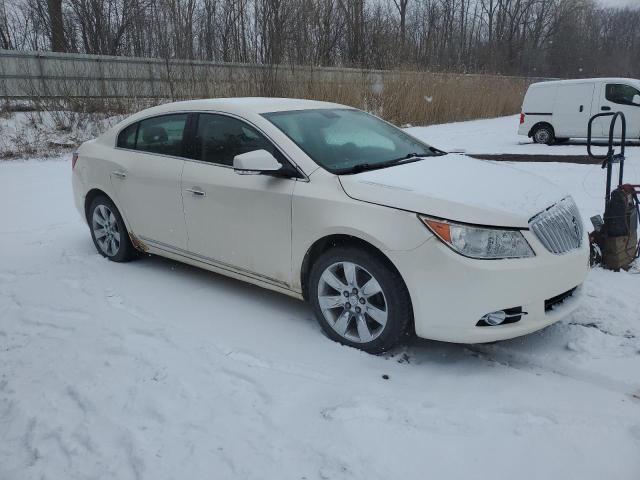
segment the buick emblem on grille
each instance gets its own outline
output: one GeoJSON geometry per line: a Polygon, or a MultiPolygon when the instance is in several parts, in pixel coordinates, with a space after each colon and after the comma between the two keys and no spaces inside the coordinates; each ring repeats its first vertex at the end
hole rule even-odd
{"type": "Polygon", "coordinates": [[[579,240],[580,238],[580,229],[579,224],[575,216],[572,216],[571,220],[572,222],[574,237],[574,239],[579,240]]]}

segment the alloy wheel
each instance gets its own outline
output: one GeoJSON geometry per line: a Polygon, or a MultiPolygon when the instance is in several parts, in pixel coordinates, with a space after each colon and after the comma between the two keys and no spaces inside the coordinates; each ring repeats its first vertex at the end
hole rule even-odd
{"type": "Polygon", "coordinates": [[[332,328],[342,337],[350,341],[358,343],[368,343],[379,337],[385,328],[388,317],[387,301],[381,286],[372,274],[362,267],[352,262],[337,262],[326,268],[320,277],[317,292],[318,303],[325,319],[332,328]]]}
{"type": "Polygon", "coordinates": [[[116,256],[120,248],[120,242],[121,238],[117,220],[113,212],[106,205],[100,204],[94,209],[92,217],[92,229],[97,243],[103,253],[109,257],[116,256]]]}

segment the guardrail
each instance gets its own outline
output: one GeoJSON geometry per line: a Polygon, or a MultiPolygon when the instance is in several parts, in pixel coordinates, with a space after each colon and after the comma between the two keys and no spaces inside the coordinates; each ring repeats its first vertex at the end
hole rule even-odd
{"type": "MultiPolygon", "coordinates": [[[[281,91],[286,93],[291,91],[291,84],[302,85],[317,83],[340,87],[351,83],[375,93],[380,93],[388,79],[434,76],[443,79],[451,77],[459,78],[461,74],[433,73],[409,71],[367,70],[343,68],[224,63],[188,60],[163,59],[43,52],[0,50],[0,98],[21,100],[61,98],[68,99],[129,99],[166,99],[175,100],[193,98],[205,98],[234,95],[276,95],[281,91]]],[[[503,81],[510,79],[529,82],[543,79],[495,76],[503,81]]],[[[474,74],[463,74],[470,79],[475,77],[487,79],[493,76],[474,74]]]]}

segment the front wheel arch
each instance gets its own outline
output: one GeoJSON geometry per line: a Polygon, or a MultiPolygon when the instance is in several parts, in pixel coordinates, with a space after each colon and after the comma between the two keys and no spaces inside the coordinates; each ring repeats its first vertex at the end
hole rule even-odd
{"type": "Polygon", "coordinates": [[[316,260],[324,253],[332,248],[341,247],[354,247],[362,249],[382,260],[385,264],[402,278],[402,276],[394,264],[380,249],[368,242],[360,238],[351,235],[343,234],[332,234],[316,240],[307,251],[304,257],[301,268],[300,276],[303,298],[308,301],[309,297],[308,282],[311,269],[316,260]]]}
{"type": "Polygon", "coordinates": [[[386,256],[379,255],[356,239],[356,243],[348,243],[340,245],[332,245],[321,253],[311,265],[308,281],[308,301],[322,329],[329,338],[337,342],[374,354],[383,353],[397,346],[403,339],[415,335],[415,325],[411,297],[403,278],[386,256]],[[358,281],[354,276],[351,284],[345,272],[336,271],[331,277],[334,281],[323,281],[325,271],[335,266],[339,268],[347,263],[367,274],[378,283],[376,293],[361,295],[358,289],[364,285],[358,281]],[[321,295],[327,295],[327,285],[333,293],[323,299],[332,301],[334,306],[322,307],[321,295]],[[345,287],[350,291],[354,287],[351,298],[344,299],[342,294],[345,287]],[[343,309],[339,315],[342,320],[342,331],[339,326],[339,319],[335,317],[335,309],[343,309]],[[361,322],[368,326],[364,330],[368,339],[362,337],[361,322]],[[383,325],[382,329],[370,330],[375,325],[383,325]],[[319,293],[321,284],[324,293],[319,293]],[[382,322],[380,316],[384,311],[384,316],[382,322]],[[358,323],[357,333],[353,330],[358,323]],[[376,315],[370,316],[378,308],[376,315]],[[340,293],[336,297],[336,288],[340,293]],[[354,294],[359,299],[353,300],[354,294]],[[318,293],[313,292],[317,286],[318,293]],[[334,314],[326,312],[330,309],[334,314]]]}

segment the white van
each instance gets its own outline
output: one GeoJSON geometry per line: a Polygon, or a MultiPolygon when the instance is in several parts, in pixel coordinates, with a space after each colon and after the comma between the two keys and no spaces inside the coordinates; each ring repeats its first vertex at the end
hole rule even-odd
{"type": "MultiPolygon", "coordinates": [[[[564,142],[571,138],[586,138],[589,118],[598,113],[622,111],[625,115],[627,124],[627,139],[640,139],[640,80],[623,78],[596,78],[594,79],[585,79],[550,81],[535,83],[530,86],[525,96],[522,108],[518,133],[532,138],[536,143],[549,144],[564,142]]],[[[608,137],[611,118],[603,117],[594,121],[592,133],[594,138],[608,137]]],[[[621,129],[619,120],[615,135],[620,135],[621,129]]]]}

